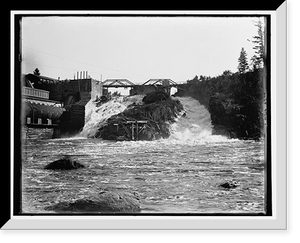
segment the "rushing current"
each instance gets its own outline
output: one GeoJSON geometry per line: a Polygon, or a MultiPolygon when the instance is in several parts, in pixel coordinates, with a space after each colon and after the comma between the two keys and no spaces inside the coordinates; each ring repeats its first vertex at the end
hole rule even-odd
{"type": "Polygon", "coordinates": [[[115,142],[92,138],[97,128],[110,116],[122,111],[130,104],[134,102],[139,102],[139,98],[116,99],[98,107],[89,102],[86,107],[86,124],[82,132],[77,136],[69,138],[53,139],[42,139],[37,136],[33,137],[27,136],[23,139],[22,154],[22,213],[50,213],[43,208],[58,202],[82,198],[90,192],[109,188],[140,193],[142,213],[148,213],[154,214],[169,213],[265,213],[265,186],[264,181],[265,159],[263,142],[238,140],[212,134],[212,127],[209,113],[204,106],[194,99],[187,97],[178,98],[182,102],[186,115],[177,118],[176,122],[170,125],[171,135],[168,139],[164,139],[153,141],[121,141],[115,142]],[[65,155],[70,155],[85,166],[85,168],[68,171],[53,171],[44,169],[45,165],[60,158],[65,155]],[[239,186],[232,189],[226,189],[218,186],[223,183],[232,180],[238,181],[239,186]]]}

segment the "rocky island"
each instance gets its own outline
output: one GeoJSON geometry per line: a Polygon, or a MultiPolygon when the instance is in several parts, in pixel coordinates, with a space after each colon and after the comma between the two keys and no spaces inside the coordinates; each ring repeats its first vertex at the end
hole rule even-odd
{"type": "Polygon", "coordinates": [[[169,128],[169,124],[174,122],[176,117],[179,116],[181,111],[183,111],[183,106],[180,101],[170,96],[166,93],[161,91],[157,91],[146,94],[144,97],[141,104],[133,103],[128,106],[125,110],[108,118],[104,124],[98,129],[95,135],[96,138],[101,138],[107,140],[153,140],[161,138],[166,138],[170,135],[169,128]]]}

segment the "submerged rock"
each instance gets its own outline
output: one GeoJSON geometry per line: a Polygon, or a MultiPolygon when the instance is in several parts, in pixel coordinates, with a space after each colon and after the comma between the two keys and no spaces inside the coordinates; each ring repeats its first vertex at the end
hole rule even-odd
{"type": "Polygon", "coordinates": [[[53,205],[46,207],[45,206],[45,210],[49,210],[59,212],[67,212],[65,211],[72,212],[99,212],[103,213],[120,212],[126,213],[139,212],[141,211],[139,197],[137,193],[115,192],[105,191],[97,194],[90,195],[83,198],[78,199],[74,201],[63,201],[53,205]]]}
{"type": "Polygon", "coordinates": [[[84,168],[84,167],[85,166],[78,162],[73,160],[70,156],[66,156],[63,158],[50,163],[44,167],[44,169],[61,170],[69,170],[73,169],[84,168]]]}
{"type": "Polygon", "coordinates": [[[222,184],[218,185],[221,187],[229,189],[233,188],[237,188],[235,187],[239,186],[238,182],[234,181],[230,181],[226,182],[222,184]]]}

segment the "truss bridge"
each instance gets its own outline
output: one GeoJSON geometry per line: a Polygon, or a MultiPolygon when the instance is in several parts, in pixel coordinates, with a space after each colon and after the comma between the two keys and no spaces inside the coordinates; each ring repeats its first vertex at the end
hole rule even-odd
{"type": "Polygon", "coordinates": [[[103,87],[106,88],[121,88],[119,87],[126,88],[134,88],[134,87],[143,85],[144,86],[150,85],[153,86],[161,86],[176,87],[178,84],[172,80],[170,79],[150,79],[142,84],[135,84],[127,79],[106,79],[106,80],[102,82],[103,87]]]}
{"type": "Polygon", "coordinates": [[[124,88],[128,87],[126,88],[132,88],[136,86],[135,84],[127,79],[106,79],[106,80],[102,82],[103,87],[106,88],[120,88],[120,87],[124,88]]]}

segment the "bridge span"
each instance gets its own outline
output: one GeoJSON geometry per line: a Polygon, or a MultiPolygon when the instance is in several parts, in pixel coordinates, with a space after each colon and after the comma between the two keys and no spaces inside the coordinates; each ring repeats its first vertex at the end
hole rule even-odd
{"type": "Polygon", "coordinates": [[[177,87],[178,84],[172,80],[170,79],[150,79],[145,82],[142,84],[136,84],[132,82],[127,79],[107,79],[101,83],[104,88],[133,88],[137,86],[156,86],[173,87],[177,87]]]}
{"type": "Polygon", "coordinates": [[[108,88],[130,88],[129,95],[135,95],[144,94],[155,91],[163,91],[169,94],[171,94],[171,88],[176,87],[177,87],[177,83],[170,79],[150,79],[145,82],[141,84],[136,84],[132,82],[127,79],[106,79],[106,80],[102,82],[103,92],[104,95],[108,93],[108,88]]]}

